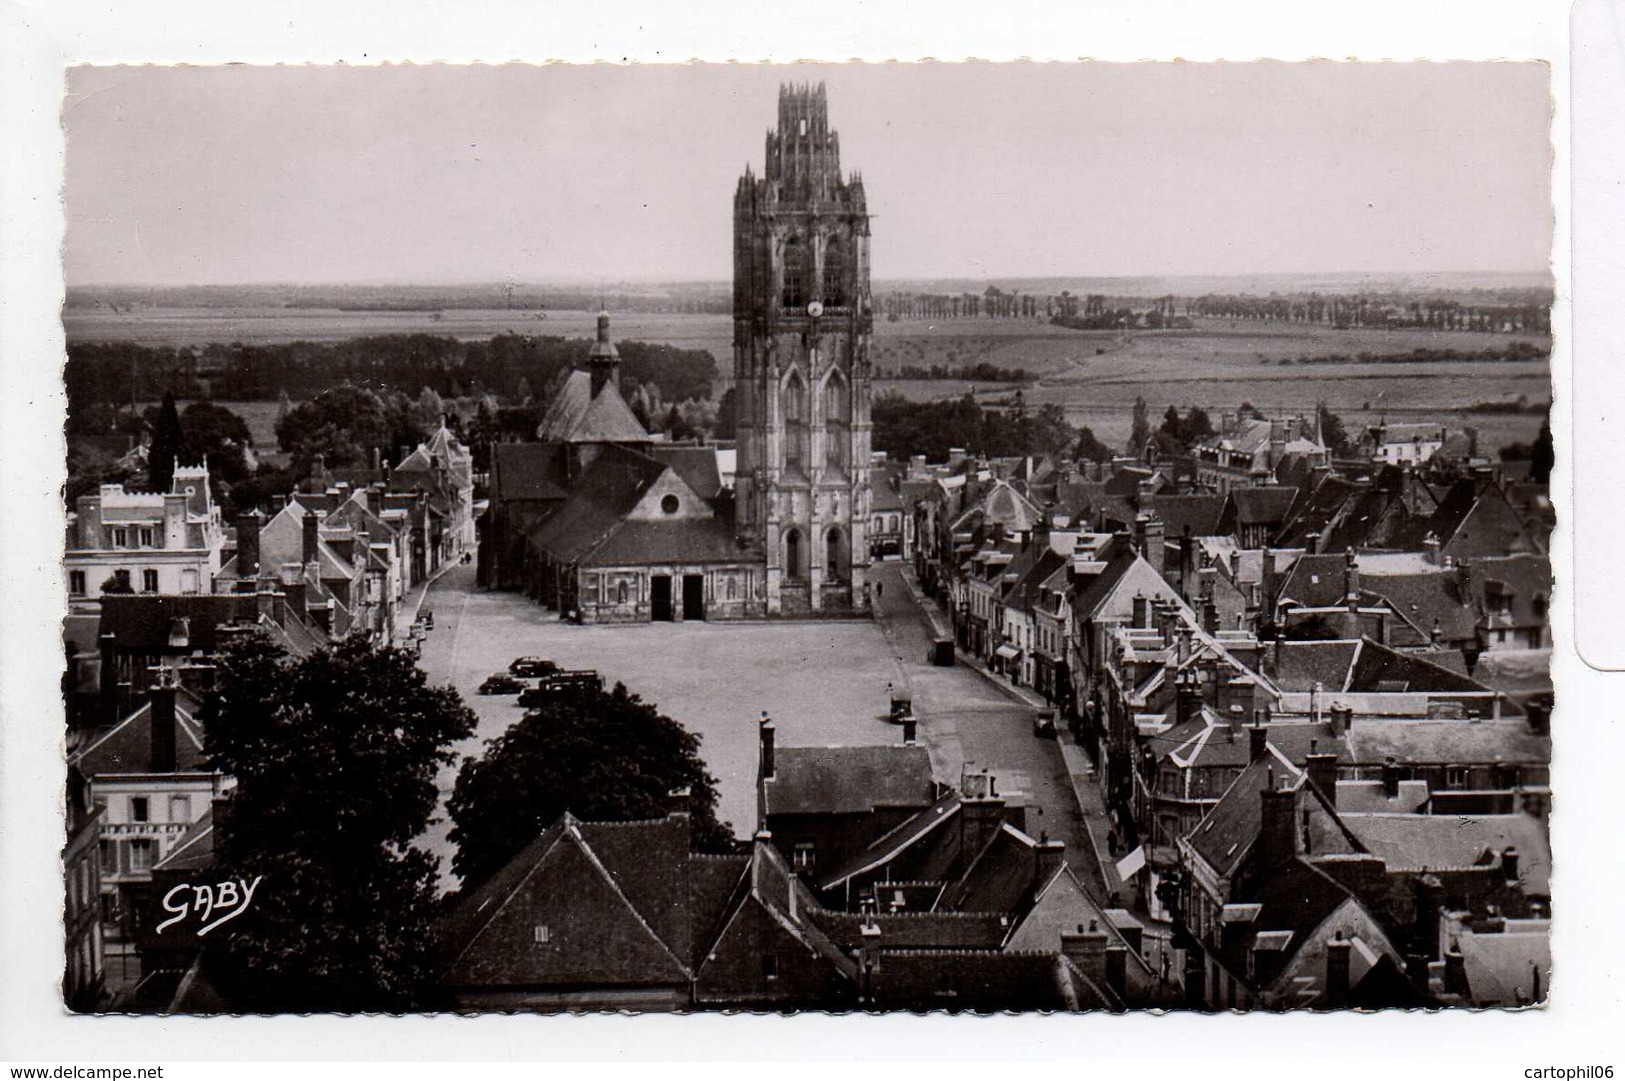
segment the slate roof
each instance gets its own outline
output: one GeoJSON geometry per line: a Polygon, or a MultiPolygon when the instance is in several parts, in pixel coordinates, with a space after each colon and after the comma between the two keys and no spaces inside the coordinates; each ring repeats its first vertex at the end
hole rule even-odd
{"type": "Polygon", "coordinates": [[[1361,645],[1360,640],[1329,640],[1325,641],[1285,641],[1264,650],[1264,671],[1281,690],[1289,692],[1309,692],[1317,681],[1327,690],[1334,691],[1345,687],[1361,645]]]}
{"type": "MultiPolygon", "coordinates": [[[[825,876],[819,885],[819,890],[828,890],[840,885],[857,875],[893,863],[915,848],[914,866],[919,868],[927,839],[936,833],[944,846],[951,845],[953,854],[958,854],[957,830],[945,829],[948,823],[955,822],[962,807],[962,795],[956,791],[951,791],[877,838],[864,850],[851,858],[846,864],[825,876]]],[[[931,870],[945,869],[949,861],[942,861],[942,867],[931,870]]]]}
{"type": "Polygon", "coordinates": [[[200,818],[193,822],[164,857],[153,865],[152,871],[201,871],[212,870],[215,865],[215,846],[217,838],[214,828],[213,807],[211,806],[200,818]]]}
{"type": "Polygon", "coordinates": [[[875,982],[875,1008],[886,1010],[1001,1012],[1015,1010],[1067,1011],[1122,1008],[1117,998],[1094,984],[1064,957],[1051,953],[1020,954],[980,951],[900,950],[882,954],[883,976],[875,982]]]}
{"type": "Polygon", "coordinates": [[[1526,931],[1462,935],[1458,943],[1463,959],[1470,999],[1475,1006],[1527,1004],[1533,1000],[1537,969],[1542,989],[1549,988],[1552,963],[1550,929],[1547,921],[1540,921],[1533,929],[1526,931]]]}
{"type": "Polygon", "coordinates": [[[1010,916],[996,911],[976,912],[915,912],[866,914],[826,910],[818,913],[815,920],[841,949],[854,950],[864,944],[860,929],[866,922],[880,927],[882,949],[965,949],[998,950],[1008,934],[1012,920],[1010,916]]]}
{"type": "MultiPolygon", "coordinates": [[[[675,952],[692,940],[687,886],[681,874],[687,845],[671,853],[672,829],[666,820],[620,824],[592,830],[595,842],[604,846],[603,856],[589,843],[581,821],[567,813],[465,897],[439,923],[442,978],[452,985],[501,986],[686,984],[692,976],[692,957],[675,952]],[[560,945],[533,942],[531,909],[556,920],[573,912],[580,923],[559,930],[560,945]],[[533,891],[528,882],[545,872],[557,890],[533,891]],[[575,949],[564,951],[562,942],[579,938],[575,949]],[[660,937],[663,930],[677,939],[673,942],[660,937]],[[641,910],[634,897],[650,908],[641,910]]],[[[714,923],[714,914],[700,914],[706,927],[714,923]]]]}
{"type": "Polygon", "coordinates": [[[1227,498],[1233,508],[1237,525],[1268,525],[1279,526],[1284,520],[1298,494],[1294,488],[1281,486],[1258,486],[1232,489],[1227,498]]]}
{"type": "Polygon", "coordinates": [[[715,448],[710,446],[684,446],[665,444],[654,444],[649,450],[649,455],[669,466],[702,500],[711,501],[722,491],[722,484],[715,448]]]}
{"type": "Polygon", "coordinates": [[[938,908],[946,911],[1012,913],[1024,908],[1034,889],[1036,840],[1006,822],[996,830],[979,852],[975,853],[960,880],[949,885],[938,902],[938,908]]]}
{"type": "Polygon", "coordinates": [[[537,431],[539,440],[561,442],[649,443],[650,437],[613,383],[606,383],[595,397],[592,392],[592,377],[588,371],[572,370],[545,413],[537,431]]]}
{"type": "Polygon", "coordinates": [[[564,564],[574,562],[590,552],[623,522],[625,516],[669,467],[647,455],[611,444],[601,450],[562,507],[531,531],[530,538],[536,547],[564,564]]]}
{"type": "Polygon", "coordinates": [[[536,500],[563,500],[568,496],[564,449],[560,444],[528,443],[498,443],[493,445],[491,477],[494,498],[499,501],[536,500]]]}
{"type": "Polygon", "coordinates": [[[1345,738],[1350,763],[1361,765],[1380,765],[1391,755],[1398,763],[1424,765],[1507,763],[1512,764],[1549,764],[1551,760],[1551,738],[1532,732],[1522,719],[1495,721],[1382,719],[1355,721],[1345,738]]]}
{"type": "Polygon", "coordinates": [[[1477,681],[1430,662],[1420,655],[1396,651],[1369,638],[1364,638],[1347,684],[1343,690],[1366,693],[1400,689],[1407,693],[1489,692],[1490,688],[1477,681]]]}
{"type": "Polygon", "coordinates": [[[1156,494],[1141,500],[1139,510],[1153,512],[1163,521],[1167,540],[1172,542],[1187,532],[1194,537],[1217,533],[1225,498],[1215,494],[1156,494]]]}
{"type": "MultiPolygon", "coordinates": [[[[72,761],[87,778],[151,773],[153,737],[151,703],[147,702],[123,720],[92,740],[72,761]]],[[[176,773],[207,773],[211,771],[204,754],[202,725],[177,696],[176,711],[176,773]]]]}
{"type": "Polygon", "coordinates": [[[1370,852],[1382,858],[1391,871],[1435,871],[1468,869],[1477,866],[1498,865],[1502,852],[1510,846],[1518,851],[1519,882],[1528,896],[1550,897],[1551,854],[1548,835],[1542,823],[1528,814],[1484,815],[1342,814],[1343,821],[1370,852]]]}
{"type": "Polygon", "coordinates": [[[256,596],[249,594],[154,595],[132,594],[111,594],[102,599],[100,633],[113,633],[118,651],[148,655],[160,655],[174,652],[168,644],[171,629],[177,619],[185,619],[189,643],[185,652],[201,650],[207,653],[216,651],[221,643],[220,626],[259,622],[256,596]]]}
{"type": "Polygon", "coordinates": [[[864,814],[880,806],[925,808],[935,802],[936,794],[928,751],[923,745],[800,747],[777,747],[775,754],[775,774],[761,783],[764,814],[864,814]]]}

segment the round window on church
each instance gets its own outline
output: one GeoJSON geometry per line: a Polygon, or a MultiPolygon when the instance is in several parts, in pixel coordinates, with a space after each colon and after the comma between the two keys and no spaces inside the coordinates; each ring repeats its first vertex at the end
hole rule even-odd
{"type": "Polygon", "coordinates": [[[661,502],[661,508],[664,513],[669,515],[676,514],[680,508],[680,502],[678,497],[672,493],[664,496],[661,502]]]}

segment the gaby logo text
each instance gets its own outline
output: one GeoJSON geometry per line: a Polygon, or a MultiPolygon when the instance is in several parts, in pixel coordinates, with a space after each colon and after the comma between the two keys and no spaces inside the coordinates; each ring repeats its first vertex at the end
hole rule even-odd
{"type": "Polygon", "coordinates": [[[183,883],[175,886],[166,893],[162,902],[164,910],[175,914],[156,926],[155,932],[160,933],[195,916],[202,924],[195,934],[201,936],[244,913],[250,905],[263,876],[257,876],[251,881],[229,879],[215,884],[199,884],[183,883]]]}

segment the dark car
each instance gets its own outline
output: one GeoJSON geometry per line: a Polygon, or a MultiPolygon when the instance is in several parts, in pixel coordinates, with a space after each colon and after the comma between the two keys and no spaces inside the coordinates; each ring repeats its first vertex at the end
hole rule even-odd
{"type": "Polygon", "coordinates": [[[560,666],[554,662],[546,659],[534,657],[521,657],[516,659],[509,665],[509,672],[515,676],[533,678],[552,675],[560,671],[560,666]]]}
{"type": "Polygon", "coordinates": [[[1054,710],[1040,710],[1035,712],[1033,723],[1033,732],[1036,737],[1043,738],[1056,738],[1057,733],[1056,726],[1056,715],[1054,710]]]}
{"type": "Polygon", "coordinates": [[[423,609],[418,618],[426,629],[434,629],[434,615],[432,610],[427,609],[423,609]]]}
{"type": "Polygon", "coordinates": [[[519,694],[527,688],[525,682],[507,673],[495,673],[488,677],[478,688],[478,693],[482,695],[500,695],[519,694]]]}

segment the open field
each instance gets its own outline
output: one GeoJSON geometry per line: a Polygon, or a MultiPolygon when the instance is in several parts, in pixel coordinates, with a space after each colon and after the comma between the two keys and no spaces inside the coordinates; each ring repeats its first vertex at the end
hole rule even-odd
{"type": "MultiPolygon", "coordinates": [[[[1126,439],[1134,397],[1143,395],[1157,415],[1169,404],[1226,411],[1248,401],[1266,412],[1307,412],[1322,398],[1350,424],[1433,417],[1478,427],[1490,453],[1506,442],[1533,439],[1541,419],[1535,414],[1469,415],[1460,410],[1477,402],[1550,400],[1549,366],[1543,361],[1437,361],[1396,364],[1296,364],[1297,357],[1400,353],[1419,348],[1474,351],[1503,348],[1517,339],[1547,345],[1540,337],[1410,329],[1388,330],[1202,320],[1191,331],[1075,331],[1038,321],[979,319],[887,322],[876,321],[874,357],[879,372],[896,371],[906,364],[957,366],[983,362],[1007,368],[1026,368],[1039,378],[1023,390],[1029,406],[1057,401],[1074,424],[1091,426],[1099,437],[1115,443],[1126,439]]],[[[128,340],[155,345],[332,340],[367,334],[424,332],[476,339],[506,332],[583,337],[593,334],[595,312],[549,311],[545,320],[518,310],[449,310],[437,321],[433,313],[276,308],[111,310],[74,308],[64,315],[69,340],[128,340]]],[[[710,350],[724,376],[731,365],[731,321],[724,315],[646,314],[615,314],[615,336],[710,350]]],[[[925,400],[962,394],[968,385],[957,381],[879,380],[875,391],[925,400]]],[[[996,401],[1012,392],[1012,384],[975,384],[978,398],[996,401]]],[[[250,417],[256,441],[274,442],[268,423],[250,417]]]]}

